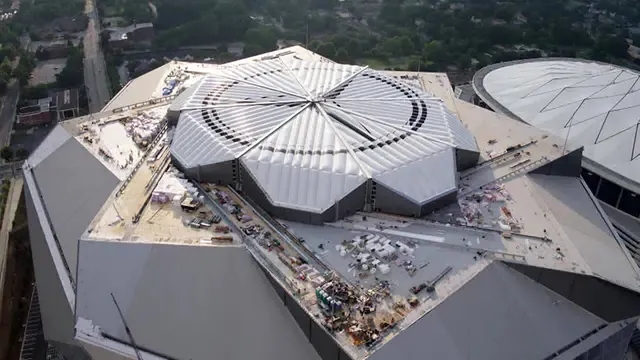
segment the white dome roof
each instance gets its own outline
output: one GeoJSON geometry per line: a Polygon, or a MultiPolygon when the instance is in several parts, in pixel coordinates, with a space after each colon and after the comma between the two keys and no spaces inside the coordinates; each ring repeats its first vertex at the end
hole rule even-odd
{"type": "Polygon", "coordinates": [[[554,133],[568,140],[569,145],[585,147],[584,155],[588,159],[636,183],[640,182],[640,146],[638,126],[640,119],[640,74],[634,71],[611,65],[581,60],[564,59],[540,60],[508,63],[492,66],[480,71],[474,80],[476,86],[480,85],[479,94],[495,110],[509,113],[534,126],[554,133]]]}
{"type": "Polygon", "coordinates": [[[172,147],[172,154],[186,169],[239,159],[275,205],[320,213],[371,178],[419,203],[423,203],[455,188],[455,148],[478,152],[474,137],[444,106],[441,100],[397,80],[364,67],[291,59],[274,59],[255,62],[235,67],[222,67],[203,79],[176,99],[172,108],[181,112],[172,147]],[[414,166],[424,173],[425,163],[433,163],[429,184],[415,184],[406,167],[414,166]]]}

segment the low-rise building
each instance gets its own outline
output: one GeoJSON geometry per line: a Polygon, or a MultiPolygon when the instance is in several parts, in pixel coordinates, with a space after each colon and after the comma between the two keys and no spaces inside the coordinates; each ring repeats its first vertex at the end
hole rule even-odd
{"type": "Polygon", "coordinates": [[[16,125],[20,127],[28,127],[41,125],[59,121],[79,116],[79,93],[77,89],[67,89],[53,93],[51,97],[44,98],[32,101],[26,106],[19,109],[16,118],[16,125]]]}
{"type": "Polygon", "coordinates": [[[68,89],[55,93],[55,103],[56,119],[59,121],[79,116],[79,93],[77,89],[68,89]]]}
{"type": "Polygon", "coordinates": [[[51,107],[52,97],[37,100],[32,104],[23,107],[19,109],[17,114],[16,125],[20,127],[28,127],[45,124],[52,122],[51,107]]]}

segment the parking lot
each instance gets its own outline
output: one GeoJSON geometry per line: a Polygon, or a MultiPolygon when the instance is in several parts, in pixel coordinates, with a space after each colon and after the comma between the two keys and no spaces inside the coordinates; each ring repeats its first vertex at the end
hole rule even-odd
{"type": "Polygon", "coordinates": [[[60,73],[63,69],[67,60],[63,58],[64,59],[54,59],[43,61],[39,61],[36,65],[31,78],[29,82],[29,86],[35,86],[35,85],[52,83],[56,81],[56,74],[60,73]]]}

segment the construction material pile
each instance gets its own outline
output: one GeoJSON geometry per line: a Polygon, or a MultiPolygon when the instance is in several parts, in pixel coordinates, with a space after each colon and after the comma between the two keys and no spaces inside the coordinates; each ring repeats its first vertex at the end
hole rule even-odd
{"type": "Polygon", "coordinates": [[[458,225],[487,227],[506,232],[519,232],[523,226],[514,218],[509,209],[508,204],[512,199],[511,195],[501,184],[492,184],[465,196],[459,200],[459,205],[462,212],[462,217],[456,219],[458,225]]]}
{"type": "Polygon", "coordinates": [[[165,121],[164,116],[152,111],[147,112],[142,112],[131,118],[124,124],[127,132],[134,140],[136,144],[142,148],[146,148],[159,132],[165,121]]]}
{"type": "Polygon", "coordinates": [[[152,193],[151,201],[155,203],[165,203],[172,202],[176,205],[178,205],[184,200],[185,196],[189,196],[193,198],[199,198],[196,186],[186,179],[184,175],[180,171],[173,167],[171,167],[168,171],[163,174],[152,193]]]}
{"type": "Polygon", "coordinates": [[[173,70],[165,77],[164,82],[164,86],[162,89],[162,96],[168,96],[175,92],[179,89],[181,83],[184,83],[190,76],[181,69],[182,68],[178,68],[173,70]]]}

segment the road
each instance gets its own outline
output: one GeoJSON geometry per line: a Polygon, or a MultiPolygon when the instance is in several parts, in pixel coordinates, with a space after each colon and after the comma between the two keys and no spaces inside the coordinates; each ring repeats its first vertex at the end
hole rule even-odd
{"type": "Polygon", "coordinates": [[[89,21],[83,44],[84,44],[84,77],[89,104],[89,109],[91,113],[98,112],[101,110],[111,97],[105,60],[100,45],[100,20],[95,4],[95,0],[86,0],[85,11],[89,21]]]}
{"type": "MultiPolygon", "coordinates": [[[[7,163],[0,165],[0,179],[1,179],[12,176],[12,173],[11,164],[5,164],[7,163]]],[[[21,168],[24,162],[23,161],[19,161],[19,162],[14,163],[14,170],[17,175],[20,171],[21,173],[21,168]]]]}
{"type": "Polygon", "coordinates": [[[19,92],[20,88],[18,82],[15,81],[9,85],[5,97],[3,98],[0,110],[0,147],[8,146],[10,142],[11,132],[13,128],[13,124],[15,119],[15,114],[16,106],[19,96],[19,92]]]}

